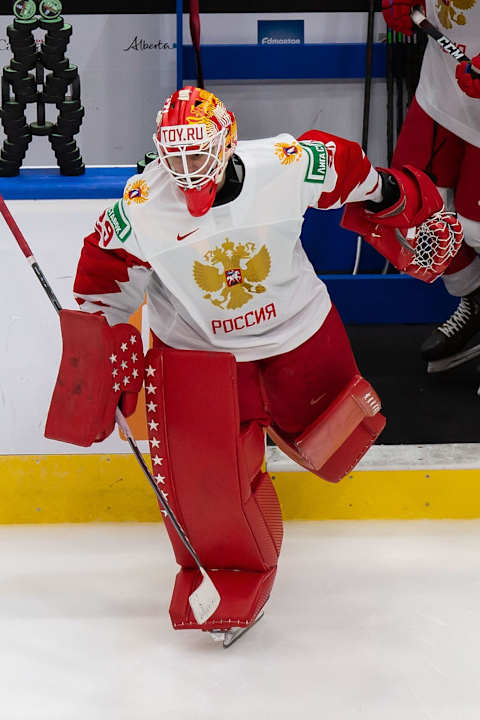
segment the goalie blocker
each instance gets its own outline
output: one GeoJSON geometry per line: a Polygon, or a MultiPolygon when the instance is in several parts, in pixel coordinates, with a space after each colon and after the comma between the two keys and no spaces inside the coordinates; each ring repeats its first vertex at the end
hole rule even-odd
{"type": "Polygon", "coordinates": [[[138,393],[142,387],[144,362],[142,340],[139,331],[130,324],[109,325],[103,316],[90,314],[79,311],[60,310],[60,319],[63,347],[61,363],[46,422],[45,437],[87,447],[94,442],[100,442],[111,434],[115,425],[115,410],[118,405],[126,418],[135,411],[138,393]]]}
{"type": "Polygon", "coordinates": [[[406,165],[401,170],[391,169],[378,169],[382,179],[384,202],[375,204],[371,202],[351,203],[346,205],[341,222],[342,226],[361,235],[399,270],[428,283],[442,275],[459,250],[463,239],[462,227],[453,213],[443,211],[443,201],[434,184],[425,173],[412,166],[406,165]]]}

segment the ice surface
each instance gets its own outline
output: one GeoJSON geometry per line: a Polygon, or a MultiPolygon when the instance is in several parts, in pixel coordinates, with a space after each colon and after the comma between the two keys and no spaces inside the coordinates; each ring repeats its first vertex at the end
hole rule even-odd
{"type": "Polygon", "coordinates": [[[200,631],[172,631],[167,614],[176,566],[162,525],[124,524],[0,527],[0,719],[5,720],[226,720],[308,718],[331,720],[477,720],[480,716],[480,689],[478,678],[480,640],[480,521],[343,522],[288,524],[277,582],[261,623],[227,651],[200,631]]]}

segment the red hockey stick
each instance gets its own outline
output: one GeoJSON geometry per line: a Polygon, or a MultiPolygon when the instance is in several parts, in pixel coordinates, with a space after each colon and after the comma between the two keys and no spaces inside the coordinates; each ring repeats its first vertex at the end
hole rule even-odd
{"type": "MultiPolygon", "coordinates": [[[[117,406],[115,417],[117,423],[126,436],[131,449],[155,493],[166,514],[172,523],[179,537],[194,560],[202,576],[202,580],[199,586],[189,597],[189,602],[196,620],[200,624],[206,622],[216,610],[220,602],[220,596],[214,584],[201,564],[197,555],[187,536],[154,479],[150,470],[147,465],[133,436],[127,421],[117,406]]],[[[59,314],[62,308],[22,233],[6,205],[2,196],[0,194],[0,211],[17,242],[22,252],[31,266],[55,309],[59,314]]]]}

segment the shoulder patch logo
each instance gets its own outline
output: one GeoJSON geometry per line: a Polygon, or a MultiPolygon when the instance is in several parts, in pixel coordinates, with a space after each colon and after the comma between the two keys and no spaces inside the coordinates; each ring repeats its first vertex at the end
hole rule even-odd
{"type": "Polygon", "coordinates": [[[308,161],[308,165],[305,177],[305,182],[316,183],[324,183],[328,167],[332,166],[333,160],[334,149],[332,149],[332,157],[326,147],[322,142],[306,141],[301,141],[301,145],[307,155],[308,161]]]}
{"type": "Polygon", "coordinates": [[[275,144],[274,149],[276,155],[279,159],[282,165],[289,165],[295,162],[299,161],[302,155],[302,148],[300,144],[296,142],[290,144],[281,142],[275,144]]]}
{"type": "Polygon", "coordinates": [[[140,179],[132,182],[127,185],[124,192],[123,198],[128,205],[132,203],[141,204],[145,203],[148,199],[150,190],[146,180],[140,179]]]}
{"type": "Polygon", "coordinates": [[[250,242],[235,245],[227,237],[222,245],[205,253],[204,258],[208,264],[195,261],[193,269],[194,280],[205,293],[203,297],[220,309],[233,309],[243,306],[257,294],[265,292],[267,288],[261,283],[270,275],[271,263],[271,257],[265,244],[257,251],[254,243],[250,242]]]}
{"type": "Polygon", "coordinates": [[[125,212],[123,200],[121,200],[116,202],[114,206],[106,211],[106,215],[105,219],[109,221],[113,229],[114,233],[121,242],[125,242],[133,231],[129,220],[125,212]]]}

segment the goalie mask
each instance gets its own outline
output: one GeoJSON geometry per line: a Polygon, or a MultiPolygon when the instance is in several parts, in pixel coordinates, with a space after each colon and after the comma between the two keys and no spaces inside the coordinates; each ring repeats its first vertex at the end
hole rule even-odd
{"type": "Polygon", "coordinates": [[[204,215],[211,207],[215,199],[217,184],[221,179],[229,159],[233,155],[237,142],[236,118],[215,95],[203,89],[188,86],[176,92],[166,100],[164,107],[157,115],[157,130],[153,138],[161,163],[179,188],[185,194],[186,204],[191,215],[196,217],[204,215]]]}

